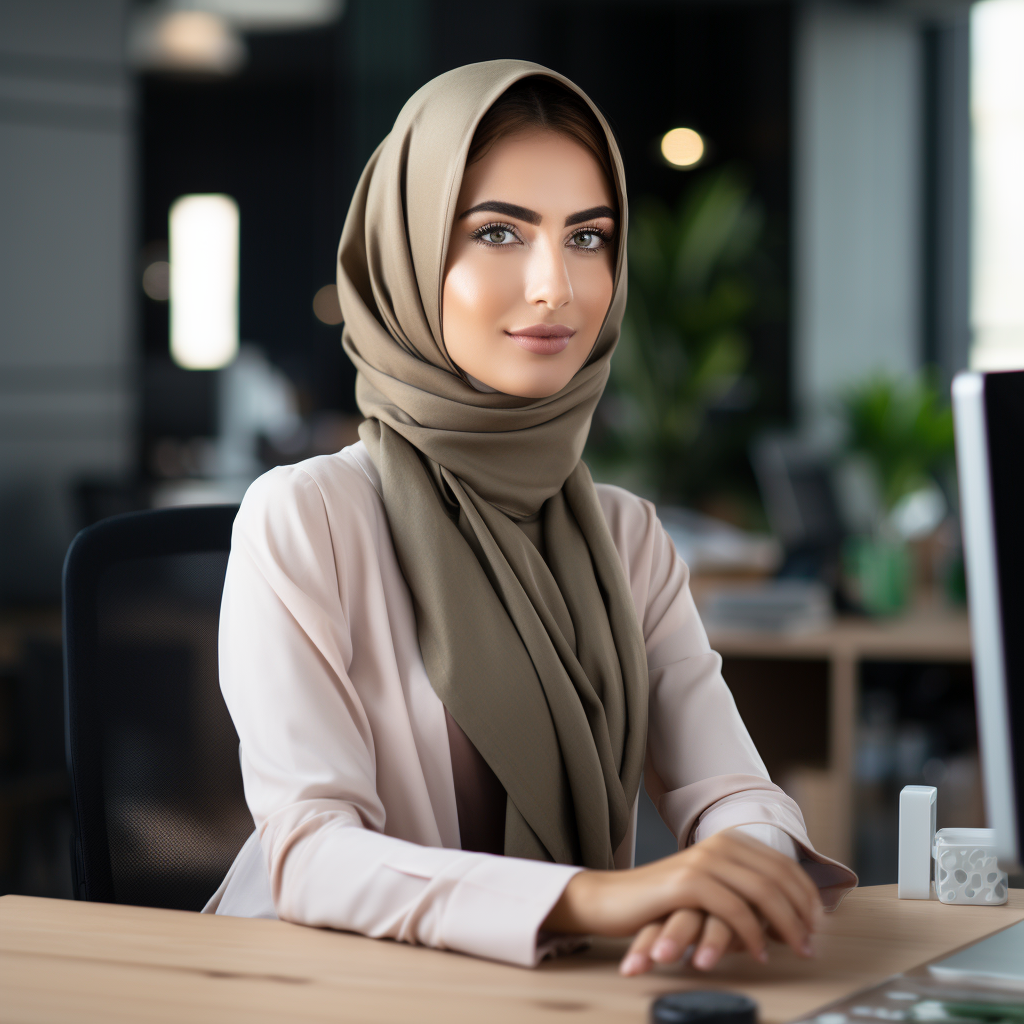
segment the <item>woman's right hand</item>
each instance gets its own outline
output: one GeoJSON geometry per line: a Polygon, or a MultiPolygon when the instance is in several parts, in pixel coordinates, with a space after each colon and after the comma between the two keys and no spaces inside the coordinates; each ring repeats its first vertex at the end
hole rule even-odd
{"type": "Polygon", "coordinates": [[[572,878],[543,925],[546,931],[612,936],[637,935],[622,963],[623,973],[634,974],[650,969],[654,961],[671,962],[680,958],[688,946],[697,944],[692,963],[708,970],[736,940],[760,961],[766,961],[766,930],[786,942],[800,955],[811,956],[810,938],[823,912],[817,887],[794,860],[756,840],[735,831],[725,831],[661,860],[627,871],[583,871],[572,878]]]}

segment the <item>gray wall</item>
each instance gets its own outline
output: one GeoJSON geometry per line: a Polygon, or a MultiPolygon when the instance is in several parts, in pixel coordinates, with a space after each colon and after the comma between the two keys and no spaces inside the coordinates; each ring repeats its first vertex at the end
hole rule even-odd
{"type": "Polygon", "coordinates": [[[971,210],[970,47],[969,14],[964,10],[949,17],[933,29],[931,43],[933,47],[931,73],[934,87],[931,140],[927,152],[931,173],[930,197],[935,211],[931,234],[924,239],[932,261],[930,328],[925,339],[925,354],[940,367],[947,382],[954,373],[968,366],[971,337],[970,292],[971,277],[971,210]]]}
{"type": "Polygon", "coordinates": [[[70,498],[73,483],[82,477],[120,474],[131,467],[134,417],[129,312],[132,307],[132,134],[131,85],[123,57],[127,0],[4,0],[0,5],[0,604],[51,600],[59,595],[60,564],[75,523],[70,498]]]}
{"type": "Polygon", "coordinates": [[[839,389],[879,369],[906,374],[919,364],[920,328],[920,288],[922,83],[920,34],[916,18],[867,5],[817,4],[800,9],[796,43],[795,264],[794,349],[795,392],[804,421],[819,427],[839,389]]]}
{"type": "Polygon", "coordinates": [[[802,421],[812,435],[827,436],[835,426],[830,414],[839,390],[876,371],[902,375],[929,364],[944,385],[967,364],[969,340],[970,231],[969,4],[964,0],[907,0],[882,4],[819,0],[798,8],[795,46],[794,317],[794,388],[802,421]]]}

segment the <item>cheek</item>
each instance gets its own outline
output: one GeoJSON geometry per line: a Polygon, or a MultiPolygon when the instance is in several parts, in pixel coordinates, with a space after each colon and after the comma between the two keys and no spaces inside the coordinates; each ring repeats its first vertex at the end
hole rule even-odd
{"type": "Polygon", "coordinates": [[[573,287],[574,299],[589,322],[597,321],[591,324],[594,330],[598,329],[608,310],[613,292],[613,270],[609,259],[602,257],[587,257],[581,258],[586,261],[573,276],[573,287]]]}
{"type": "Polygon", "coordinates": [[[450,334],[466,329],[478,331],[482,329],[496,329],[498,316],[515,300],[516,278],[510,267],[502,267],[498,264],[510,262],[505,260],[475,260],[468,254],[454,262],[446,274],[443,290],[442,325],[447,341],[450,334]]]}

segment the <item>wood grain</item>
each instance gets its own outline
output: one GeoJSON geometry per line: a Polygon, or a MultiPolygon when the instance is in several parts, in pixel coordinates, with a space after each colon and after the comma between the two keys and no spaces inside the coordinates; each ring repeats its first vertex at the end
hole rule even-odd
{"type": "Polygon", "coordinates": [[[208,916],[175,911],[8,896],[0,898],[0,1020],[24,1022],[215,1021],[219,1023],[273,1021],[464,1022],[645,1022],[652,997],[689,986],[724,988],[745,992],[760,1004],[763,1022],[783,1022],[1023,919],[1024,891],[1013,890],[1008,905],[1000,908],[946,907],[935,901],[897,901],[893,885],[854,890],[817,938],[817,957],[805,961],[776,945],[768,965],[758,965],[741,954],[731,955],[708,977],[681,967],[634,979],[620,978],[616,969],[623,942],[599,941],[588,951],[550,961],[533,972],[449,953],[279,922],[208,916]]]}

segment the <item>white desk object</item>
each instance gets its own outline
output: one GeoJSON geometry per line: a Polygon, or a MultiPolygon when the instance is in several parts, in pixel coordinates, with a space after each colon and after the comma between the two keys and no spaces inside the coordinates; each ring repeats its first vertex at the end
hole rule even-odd
{"type": "Polygon", "coordinates": [[[936,832],[936,816],[937,788],[928,786],[905,786],[901,792],[899,806],[898,895],[900,899],[929,899],[931,895],[931,869],[933,840],[936,832]]]}

